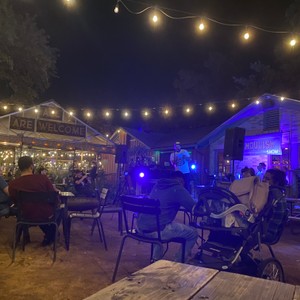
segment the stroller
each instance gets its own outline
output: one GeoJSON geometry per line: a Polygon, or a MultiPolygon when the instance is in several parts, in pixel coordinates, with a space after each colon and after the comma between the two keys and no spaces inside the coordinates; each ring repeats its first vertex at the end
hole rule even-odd
{"type": "MultiPolygon", "coordinates": [[[[288,217],[288,211],[286,210],[283,220],[277,229],[275,234],[268,238],[265,231],[272,214],[273,202],[266,198],[266,203],[260,212],[256,212],[248,205],[242,204],[238,196],[229,190],[218,187],[210,187],[200,190],[198,196],[198,203],[194,209],[193,220],[190,225],[200,229],[200,233],[201,243],[199,247],[198,252],[190,263],[200,266],[238,273],[278,281],[284,282],[284,272],[281,264],[276,258],[271,246],[278,242],[283,231],[284,225],[288,217]],[[268,258],[262,258],[269,252],[268,258]]],[[[271,196],[267,191],[267,198],[271,196]]]]}

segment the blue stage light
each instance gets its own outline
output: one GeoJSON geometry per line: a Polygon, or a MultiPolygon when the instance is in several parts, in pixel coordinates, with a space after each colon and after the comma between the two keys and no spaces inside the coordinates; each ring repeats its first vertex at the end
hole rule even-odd
{"type": "Polygon", "coordinates": [[[144,172],[140,172],[139,175],[140,178],[144,178],[145,174],[144,172]]]}
{"type": "Polygon", "coordinates": [[[191,167],[192,170],[196,170],[196,165],[194,164],[192,164],[191,167]]]}

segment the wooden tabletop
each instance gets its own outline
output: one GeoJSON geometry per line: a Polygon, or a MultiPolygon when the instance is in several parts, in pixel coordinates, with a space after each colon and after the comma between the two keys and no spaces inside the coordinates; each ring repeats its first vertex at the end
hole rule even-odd
{"type": "Polygon", "coordinates": [[[232,273],[226,272],[179,263],[164,260],[160,260],[121,280],[103,289],[87,298],[85,300],[93,300],[112,299],[116,300],[139,299],[165,299],[169,300],[174,299],[182,300],[189,299],[210,299],[208,300],[217,299],[227,300],[236,299],[247,300],[264,299],[268,300],[275,299],[293,300],[300,299],[300,287],[288,284],[232,273]]]}

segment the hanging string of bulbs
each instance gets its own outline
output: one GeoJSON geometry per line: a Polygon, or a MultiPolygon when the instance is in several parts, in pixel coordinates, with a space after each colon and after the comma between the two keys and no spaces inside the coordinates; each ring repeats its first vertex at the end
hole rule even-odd
{"type": "MultiPolygon", "coordinates": [[[[245,98],[229,101],[216,101],[208,103],[189,104],[173,106],[164,106],[140,109],[136,108],[129,108],[125,109],[119,108],[80,108],[74,109],[70,108],[66,108],[67,113],[71,116],[81,117],[84,119],[91,119],[100,117],[104,119],[109,120],[115,117],[119,117],[130,120],[131,118],[139,116],[146,120],[151,119],[158,115],[163,118],[170,119],[179,113],[186,117],[190,117],[195,114],[203,111],[208,114],[224,111],[225,107],[232,112],[236,112],[250,103],[260,104],[263,100],[261,98],[253,97],[251,98],[245,98]]],[[[11,103],[6,104],[0,103],[0,115],[6,115],[12,113],[22,112],[27,109],[33,106],[18,105],[11,103]]],[[[293,101],[297,101],[292,99],[288,99],[282,96],[277,96],[280,101],[288,100],[293,101]]],[[[37,105],[34,109],[34,113],[39,114],[39,109],[37,105]]],[[[55,109],[52,109],[51,114],[55,115],[56,113],[55,109]]]]}
{"type": "Polygon", "coordinates": [[[196,25],[200,33],[204,33],[208,27],[209,23],[214,23],[222,26],[231,27],[239,27],[243,29],[241,36],[245,41],[249,41],[253,36],[253,31],[256,30],[261,31],[272,34],[288,35],[287,44],[291,47],[295,47],[298,42],[299,33],[292,33],[288,31],[282,30],[273,30],[254,25],[247,25],[239,23],[226,23],[216,19],[205,16],[195,15],[189,12],[174,9],[165,7],[153,6],[149,6],[143,2],[132,0],[126,0],[126,2],[129,2],[145,6],[143,9],[137,10],[132,9],[125,3],[125,0],[118,0],[113,10],[116,15],[121,11],[121,6],[128,12],[131,14],[138,15],[148,12],[150,13],[150,19],[153,25],[159,26],[161,18],[166,17],[175,20],[196,19],[196,25]]]}

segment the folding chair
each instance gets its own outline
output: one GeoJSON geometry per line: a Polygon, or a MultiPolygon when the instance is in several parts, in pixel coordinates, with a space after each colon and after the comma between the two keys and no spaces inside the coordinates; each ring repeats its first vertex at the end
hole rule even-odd
{"type": "MultiPolygon", "coordinates": [[[[99,201],[100,201],[105,204],[104,205],[102,212],[102,214],[118,214],[118,229],[121,235],[123,234],[123,220],[122,216],[123,212],[122,211],[122,207],[119,205],[111,204],[107,204],[107,200],[109,192],[110,191],[106,188],[102,188],[101,192],[98,190],[96,190],[96,195],[99,201]]],[[[93,226],[91,234],[93,234],[94,226],[96,224],[93,224],[93,226]]]]}
{"type": "MultiPolygon", "coordinates": [[[[70,245],[71,227],[71,223],[74,218],[87,219],[93,219],[94,221],[92,227],[92,233],[96,225],[97,225],[99,236],[100,242],[103,242],[105,250],[107,250],[107,245],[104,232],[103,226],[101,221],[101,217],[103,210],[105,204],[106,198],[96,197],[98,198],[75,198],[68,202],[67,230],[66,231],[66,247],[68,251],[70,245]]],[[[96,189],[96,194],[100,193],[96,189]]]]}
{"type": "MultiPolygon", "coordinates": [[[[121,195],[120,197],[126,229],[126,233],[122,239],[116,263],[112,279],[112,282],[115,282],[116,277],[118,270],[125,242],[129,238],[133,239],[137,241],[146,243],[151,244],[151,249],[150,262],[154,261],[153,260],[153,245],[156,244],[160,246],[164,244],[168,244],[171,242],[180,243],[182,246],[182,250],[181,261],[184,262],[185,258],[185,246],[186,240],[183,238],[174,238],[166,240],[161,238],[160,228],[160,201],[158,200],[136,196],[128,195],[121,195]],[[156,221],[156,227],[154,232],[157,232],[157,237],[146,237],[137,230],[132,228],[132,225],[128,215],[137,214],[141,214],[139,213],[150,215],[154,217],[156,221]]],[[[168,246],[167,248],[164,254],[168,251],[168,246]]]]}
{"type": "Polygon", "coordinates": [[[58,226],[57,222],[58,212],[58,193],[54,191],[48,192],[30,192],[20,191],[17,196],[16,203],[16,214],[17,220],[15,229],[14,234],[13,243],[13,247],[12,262],[16,261],[15,260],[15,254],[17,242],[23,232],[23,239],[22,244],[23,252],[25,249],[25,236],[23,231],[25,227],[45,225],[51,225],[55,226],[55,236],[53,244],[53,263],[56,259],[56,247],[58,232],[58,226]]]}

